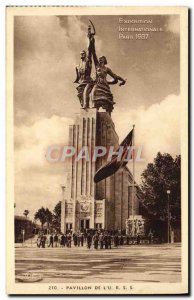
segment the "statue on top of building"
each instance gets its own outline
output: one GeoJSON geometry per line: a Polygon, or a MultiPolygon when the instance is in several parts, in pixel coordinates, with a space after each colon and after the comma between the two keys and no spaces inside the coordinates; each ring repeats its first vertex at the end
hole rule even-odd
{"type": "Polygon", "coordinates": [[[101,107],[110,113],[113,109],[115,102],[113,102],[113,96],[110,90],[109,84],[117,84],[120,80],[119,87],[125,84],[126,80],[112,72],[112,70],[106,66],[107,64],[107,60],[105,56],[101,56],[98,60],[96,53],[95,46],[95,38],[94,40],[95,32],[94,24],[90,21],[92,25],[94,33],[91,30],[91,26],[88,27],[88,34],[89,44],[87,53],[84,51],[81,52],[81,61],[78,67],[76,68],[77,76],[75,83],[79,83],[77,88],[78,92],[78,97],[83,108],[87,108],[94,107],[98,109],[101,107]],[[91,79],[92,61],[92,56],[93,58],[94,64],[96,72],[96,76],[95,79],[91,79]],[[108,74],[113,80],[109,81],[106,79],[108,74]]]}

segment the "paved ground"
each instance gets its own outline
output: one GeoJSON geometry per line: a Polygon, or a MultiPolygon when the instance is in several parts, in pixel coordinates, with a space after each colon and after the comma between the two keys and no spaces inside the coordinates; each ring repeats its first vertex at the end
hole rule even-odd
{"type": "Polygon", "coordinates": [[[110,282],[114,283],[125,282],[179,282],[181,279],[181,248],[180,244],[174,244],[170,245],[143,245],[123,246],[117,249],[104,250],[87,249],[86,247],[80,248],[44,248],[46,249],[32,247],[16,248],[16,277],[24,272],[42,273],[43,277],[43,282],[61,283],[102,282],[110,282]]]}

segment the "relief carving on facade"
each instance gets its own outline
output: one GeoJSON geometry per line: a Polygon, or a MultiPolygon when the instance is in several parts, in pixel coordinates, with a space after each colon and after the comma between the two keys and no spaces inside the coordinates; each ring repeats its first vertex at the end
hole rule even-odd
{"type": "Polygon", "coordinates": [[[101,201],[97,200],[96,202],[95,200],[95,217],[102,217],[103,215],[103,201],[101,201]]]}
{"type": "Polygon", "coordinates": [[[73,214],[73,202],[71,201],[72,202],[67,202],[66,200],[65,205],[65,214],[68,218],[68,216],[72,216],[73,214]]]}

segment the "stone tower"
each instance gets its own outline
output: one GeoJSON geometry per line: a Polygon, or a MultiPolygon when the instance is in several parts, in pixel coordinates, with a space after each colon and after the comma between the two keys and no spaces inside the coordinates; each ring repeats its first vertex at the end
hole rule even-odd
{"type": "MultiPolygon", "coordinates": [[[[113,230],[124,230],[126,221],[131,213],[131,193],[132,177],[128,168],[121,169],[111,176],[95,184],[93,179],[95,173],[106,161],[105,157],[99,158],[95,161],[92,160],[95,146],[104,146],[107,148],[114,145],[116,149],[119,144],[119,139],[115,130],[115,126],[108,112],[100,112],[95,108],[91,109],[80,109],[80,113],[75,116],[74,124],[69,127],[69,146],[75,147],[77,154],[86,145],[88,150],[88,155],[87,159],[83,158],[76,161],[75,157],[70,158],[66,163],[66,178],[65,189],[63,186],[62,214],[61,217],[61,231],[65,232],[68,230],[77,231],[92,228],[99,228],[113,230]]],[[[135,201],[134,214],[138,214],[138,201],[135,201]]]]}

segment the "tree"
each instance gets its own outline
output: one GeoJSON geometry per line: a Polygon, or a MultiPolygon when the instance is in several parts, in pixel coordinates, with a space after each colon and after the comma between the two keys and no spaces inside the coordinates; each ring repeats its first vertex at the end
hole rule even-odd
{"type": "Polygon", "coordinates": [[[47,223],[47,227],[49,228],[51,223],[52,223],[53,217],[53,215],[51,211],[47,208],[41,207],[35,214],[34,219],[36,220],[38,219],[41,223],[43,229],[44,224],[47,223]]]}
{"type": "Polygon", "coordinates": [[[34,218],[35,220],[39,220],[42,226],[42,229],[47,220],[46,215],[46,209],[43,207],[42,207],[35,213],[34,218]]]}
{"type": "Polygon", "coordinates": [[[141,200],[142,204],[146,207],[148,211],[158,219],[163,221],[167,221],[167,190],[171,190],[170,197],[171,225],[179,223],[180,226],[181,212],[181,158],[179,154],[175,159],[169,154],[162,154],[159,152],[155,158],[153,163],[149,163],[146,169],[142,174],[141,178],[143,183],[140,185],[141,193],[141,200]]]}
{"type": "Polygon", "coordinates": [[[26,219],[29,213],[29,210],[24,210],[23,215],[25,215],[26,219]]]}
{"type": "Polygon", "coordinates": [[[53,216],[53,215],[51,211],[50,211],[47,207],[45,211],[46,217],[47,226],[49,229],[51,222],[52,224],[53,216]]]}
{"type": "Polygon", "coordinates": [[[59,218],[61,218],[61,201],[59,201],[56,205],[53,211],[55,215],[59,218]]]}
{"type": "Polygon", "coordinates": [[[53,211],[54,212],[53,219],[53,224],[56,228],[60,229],[61,223],[61,201],[59,201],[56,205],[53,211]]]}

